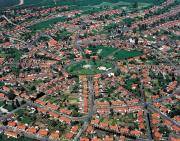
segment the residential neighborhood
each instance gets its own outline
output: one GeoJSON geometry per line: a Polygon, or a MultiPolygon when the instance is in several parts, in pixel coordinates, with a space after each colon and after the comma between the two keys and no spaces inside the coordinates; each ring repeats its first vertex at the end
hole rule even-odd
{"type": "Polygon", "coordinates": [[[13,0],[12,2],[8,1],[0,1],[0,117],[0,141],[180,141],[180,39],[180,0],[110,0],[40,0],[13,0]]]}

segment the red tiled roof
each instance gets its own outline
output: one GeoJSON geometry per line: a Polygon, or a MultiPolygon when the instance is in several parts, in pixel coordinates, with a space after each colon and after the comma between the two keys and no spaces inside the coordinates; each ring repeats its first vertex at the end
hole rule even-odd
{"type": "Polygon", "coordinates": [[[18,138],[18,133],[11,131],[5,130],[4,134],[11,137],[18,138]]]}
{"type": "Polygon", "coordinates": [[[26,130],[29,134],[35,134],[37,131],[37,129],[33,127],[31,127],[26,130]]]}
{"type": "Polygon", "coordinates": [[[37,134],[41,136],[47,136],[48,135],[48,131],[45,129],[40,129],[37,134]]]}
{"type": "Polygon", "coordinates": [[[75,135],[74,134],[70,132],[65,134],[65,138],[69,139],[73,139],[71,138],[75,135]]]}

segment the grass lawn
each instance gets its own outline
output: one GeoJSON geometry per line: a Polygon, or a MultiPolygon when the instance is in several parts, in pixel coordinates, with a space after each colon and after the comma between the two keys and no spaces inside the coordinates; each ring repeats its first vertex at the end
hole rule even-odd
{"type": "Polygon", "coordinates": [[[69,97],[68,99],[70,104],[77,104],[79,101],[79,99],[75,97],[69,97]]]}
{"type": "Polygon", "coordinates": [[[143,52],[134,50],[132,51],[120,50],[120,51],[115,53],[114,56],[115,60],[119,60],[131,58],[139,56],[142,56],[143,54],[143,52]]]}
{"type": "Polygon", "coordinates": [[[4,109],[7,109],[10,113],[10,111],[14,110],[14,109],[11,104],[7,104],[9,105],[3,106],[4,109]]]}
{"type": "Polygon", "coordinates": [[[4,82],[0,82],[0,88],[1,88],[5,85],[4,82]]]}
{"type": "Polygon", "coordinates": [[[143,55],[143,52],[135,50],[130,51],[124,50],[119,50],[119,52],[117,48],[102,46],[91,46],[87,49],[91,50],[93,55],[98,55],[102,57],[103,58],[105,58],[112,55],[115,60],[119,60],[131,58],[143,55]]]}
{"type": "Polygon", "coordinates": [[[34,31],[43,29],[48,28],[49,28],[55,24],[59,22],[64,22],[66,19],[66,17],[56,17],[58,18],[49,19],[49,20],[38,23],[31,26],[29,28],[34,31]]]}
{"type": "Polygon", "coordinates": [[[22,51],[15,48],[1,48],[0,51],[0,56],[5,57],[14,58],[14,62],[15,61],[21,60],[20,59],[23,54],[23,52],[22,51]]]}
{"type": "MultiPolygon", "coordinates": [[[[156,0],[110,0],[112,1],[106,0],[75,0],[77,1],[71,0],[55,0],[57,5],[63,5],[74,6],[78,6],[82,7],[83,6],[90,6],[99,5],[104,2],[113,3],[123,2],[128,3],[132,3],[136,2],[143,3],[158,4],[164,1],[165,0],[158,0],[160,1],[156,0]]],[[[27,6],[33,5],[36,6],[51,6],[55,5],[54,0],[24,0],[24,5],[27,6]]]]}
{"type": "Polygon", "coordinates": [[[102,66],[107,68],[105,69],[112,68],[113,68],[113,65],[107,62],[98,60],[95,62],[86,60],[82,60],[82,61],[75,63],[74,63],[67,67],[67,71],[73,74],[78,75],[91,75],[100,73],[104,73],[106,71],[104,70],[100,70],[97,68],[102,66]],[[90,67],[85,67],[88,66],[90,67]]]}
{"type": "Polygon", "coordinates": [[[0,101],[0,107],[4,105],[4,102],[2,101],[0,101]]]}
{"type": "Polygon", "coordinates": [[[25,109],[20,109],[14,113],[17,114],[15,115],[22,116],[23,115],[25,111],[23,110],[25,109]]]}
{"type": "Polygon", "coordinates": [[[13,6],[19,4],[19,0],[0,0],[0,7],[3,8],[13,6]]]}
{"type": "Polygon", "coordinates": [[[3,135],[2,134],[2,139],[0,136],[0,141],[37,141],[39,140],[27,138],[25,137],[21,137],[17,139],[15,138],[11,138],[13,137],[8,138],[7,136],[3,135]]]}
{"type": "Polygon", "coordinates": [[[27,117],[23,117],[21,121],[19,122],[26,124],[31,125],[33,122],[31,118],[27,117]]]}
{"type": "Polygon", "coordinates": [[[87,49],[91,50],[94,55],[98,55],[104,58],[108,56],[117,50],[117,48],[108,47],[99,45],[95,46],[91,46],[87,49]]]}

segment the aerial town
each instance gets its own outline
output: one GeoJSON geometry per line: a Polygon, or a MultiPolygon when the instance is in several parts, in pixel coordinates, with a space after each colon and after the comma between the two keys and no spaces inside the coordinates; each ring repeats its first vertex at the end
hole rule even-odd
{"type": "Polygon", "coordinates": [[[180,0],[10,0],[0,0],[0,141],[180,141],[180,0]]]}

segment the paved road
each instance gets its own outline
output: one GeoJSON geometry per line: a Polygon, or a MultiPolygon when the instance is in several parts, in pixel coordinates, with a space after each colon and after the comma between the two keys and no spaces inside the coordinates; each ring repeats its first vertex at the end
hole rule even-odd
{"type": "Polygon", "coordinates": [[[1,15],[0,17],[5,18],[3,19],[7,20],[7,22],[11,24],[16,25],[15,23],[14,23],[10,20],[4,15],[1,15]]]}
{"type": "Polygon", "coordinates": [[[89,122],[85,121],[83,125],[80,130],[79,130],[77,134],[74,138],[73,141],[78,141],[82,133],[87,129],[89,122]]]}
{"type": "Polygon", "coordinates": [[[94,89],[93,80],[92,76],[89,76],[88,82],[89,94],[89,99],[88,97],[89,105],[88,114],[88,118],[91,119],[94,113],[93,114],[94,108],[94,89]]]}
{"type": "MultiPolygon", "coordinates": [[[[149,117],[149,111],[147,109],[146,102],[146,98],[144,92],[144,87],[143,89],[144,86],[143,81],[140,81],[140,90],[141,98],[144,104],[144,111],[145,119],[147,127],[147,129],[148,139],[151,140],[153,139],[151,128],[151,124],[149,123],[151,123],[149,117]]],[[[140,73],[139,72],[138,70],[138,75],[141,80],[142,80],[142,77],[140,73]]]]}

